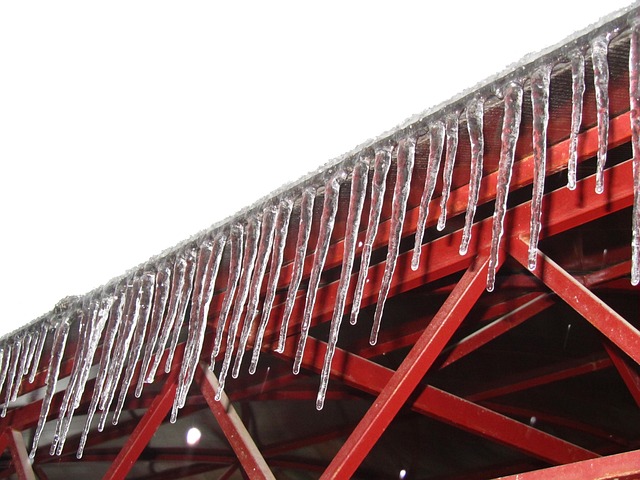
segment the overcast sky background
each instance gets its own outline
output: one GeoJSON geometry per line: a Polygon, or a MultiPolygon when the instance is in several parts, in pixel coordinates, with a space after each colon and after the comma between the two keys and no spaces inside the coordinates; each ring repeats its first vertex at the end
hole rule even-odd
{"type": "Polygon", "coordinates": [[[631,2],[627,1],[443,2],[323,2],[315,7],[305,2],[113,1],[104,2],[66,1],[0,2],[0,267],[0,336],[49,311],[61,297],[88,291],[259,199],[273,190],[391,128],[408,117],[441,102],[497,72],[529,53],[549,46],[631,2]]]}

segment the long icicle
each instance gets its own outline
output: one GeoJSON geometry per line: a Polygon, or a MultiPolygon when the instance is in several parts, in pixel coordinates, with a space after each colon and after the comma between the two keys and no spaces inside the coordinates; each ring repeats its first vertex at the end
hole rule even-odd
{"type": "Polygon", "coordinates": [[[179,409],[184,407],[187,395],[196,371],[202,349],[207,323],[209,306],[212,296],[227,238],[225,234],[219,233],[212,241],[212,252],[206,265],[202,290],[202,294],[197,305],[192,311],[189,323],[188,335],[179,377],[178,385],[170,419],[171,423],[175,423],[179,409]],[[195,317],[193,313],[195,309],[195,317]]]}
{"type": "Polygon", "coordinates": [[[0,347],[0,393],[1,393],[7,376],[9,360],[10,360],[10,349],[11,349],[10,345],[4,345],[0,347]]]}
{"type": "Polygon", "coordinates": [[[165,373],[169,373],[172,367],[173,360],[186,314],[187,309],[189,304],[192,292],[196,267],[196,262],[197,248],[191,246],[187,248],[186,259],[185,281],[180,292],[180,298],[172,333],[172,337],[165,364],[165,373]]]}
{"type": "Polygon", "coordinates": [[[52,399],[55,392],[63,356],[69,331],[69,318],[65,316],[58,324],[55,329],[49,364],[45,383],[46,387],[37,426],[33,438],[31,451],[29,455],[31,459],[35,458],[40,437],[46,423],[52,399]]]}
{"type": "Polygon", "coordinates": [[[483,122],[484,108],[484,99],[481,97],[476,97],[469,102],[466,108],[467,129],[469,134],[471,154],[470,169],[469,192],[464,225],[461,243],[459,250],[459,255],[466,255],[470,243],[472,230],[479,194],[483,172],[484,142],[483,122]]]}
{"type": "Polygon", "coordinates": [[[289,287],[286,298],[283,316],[281,321],[278,344],[275,351],[279,353],[284,352],[286,342],[288,326],[290,318],[294,305],[298,288],[302,279],[304,264],[308,242],[312,224],[313,209],[316,192],[316,188],[311,186],[304,189],[302,196],[299,226],[295,257],[289,287]]]}
{"type": "Polygon", "coordinates": [[[505,86],[504,99],[504,113],[501,137],[501,147],[498,176],[495,208],[493,218],[492,236],[487,281],[487,291],[493,291],[495,284],[495,278],[498,261],[500,244],[503,233],[503,224],[506,211],[508,194],[515,154],[516,145],[519,135],[522,105],[523,89],[519,83],[512,81],[505,86]]]}
{"type": "Polygon", "coordinates": [[[11,353],[6,385],[5,400],[4,404],[2,406],[2,410],[0,414],[0,417],[5,418],[8,406],[11,401],[13,389],[15,383],[18,367],[22,344],[22,337],[16,337],[11,348],[11,353]]]}
{"type": "Polygon", "coordinates": [[[339,196],[340,184],[346,178],[346,174],[344,170],[340,169],[332,174],[325,185],[323,208],[313,265],[308,286],[302,323],[301,324],[301,331],[298,343],[293,366],[293,374],[299,373],[300,368],[310,325],[321,275],[326,258],[335,222],[335,217],[337,212],[339,196]]]}
{"type": "Polygon", "coordinates": [[[370,210],[368,224],[361,259],[359,273],[354,294],[350,319],[352,325],[356,324],[360,309],[365,284],[367,283],[367,277],[374,241],[377,234],[385,193],[387,176],[391,163],[391,147],[387,146],[377,150],[375,155],[374,170],[372,181],[370,210]]]}
{"type": "Polygon", "coordinates": [[[144,342],[147,326],[151,311],[153,295],[155,287],[155,272],[147,271],[142,276],[142,280],[139,313],[137,322],[129,353],[125,375],[122,382],[118,401],[113,414],[112,424],[116,425],[119,420],[129,387],[133,378],[135,370],[144,342]]]}
{"type": "Polygon", "coordinates": [[[163,320],[169,297],[171,280],[171,267],[167,262],[162,262],[159,266],[156,274],[155,291],[149,324],[149,336],[146,345],[135,394],[138,399],[141,395],[144,383],[152,383],[146,381],[150,370],[153,353],[156,347],[161,330],[163,320]]]}
{"type": "Polygon", "coordinates": [[[244,354],[251,332],[253,328],[253,324],[258,312],[258,304],[260,296],[260,292],[274,240],[275,222],[278,209],[274,206],[269,206],[264,209],[262,220],[262,231],[260,235],[260,243],[258,251],[255,270],[251,282],[247,304],[245,319],[240,338],[232,373],[233,379],[238,377],[244,354]]]}
{"type": "Polygon", "coordinates": [[[293,206],[293,201],[289,198],[285,198],[279,204],[277,216],[275,222],[275,234],[266,296],[263,304],[261,318],[256,335],[249,372],[253,375],[256,370],[263,341],[264,334],[271,314],[273,302],[275,298],[277,287],[281,269],[288,232],[289,223],[293,206]]]}
{"type": "Polygon", "coordinates": [[[35,377],[37,373],[40,362],[41,357],[44,346],[48,333],[50,327],[48,321],[46,321],[41,325],[41,329],[36,350],[35,350],[28,381],[32,384],[35,380],[35,377]]]}
{"type": "Polygon", "coordinates": [[[229,239],[230,255],[229,274],[226,291],[221,310],[219,315],[214,344],[211,355],[209,369],[213,371],[215,363],[215,359],[219,353],[221,346],[227,319],[232,306],[237,285],[242,272],[243,244],[244,227],[239,223],[232,226],[229,239]]]}
{"type": "Polygon", "coordinates": [[[635,286],[640,283],[640,18],[636,17],[632,21],[632,30],[630,44],[629,66],[630,90],[630,118],[632,138],[634,198],[632,216],[632,230],[631,255],[632,259],[631,274],[631,284],[635,286]]]}
{"type": "Polygon", "coordinates": [[[390,288],[397,261],[406,210],[406,204],[408,199],[415,156],[416,138],[410,137],[401,140],[398,146],[397,161],[397,174],[392,203],[392,211],[388,250],[384,272],[374,316],[374,320],[369,341],[372,346],[376,344],[386,301],[390,288]]]}
{"type": "Polygon", "coordinates": [[[112,350],[123,314],[124,304],[124,293],[126,290],[126,283],[122,282],[121,284],[115,287],[113,303],[110,312],[104,340],[103,342],[102,351],[92,397],[84,427],[81,435],[79,447],[75,455],[79,460],[82,456],[93,418],[97,409],[99,401],[102,397],[102,393],[109,368],[112,350]]]}
{"type": "Polygon", "coordinates": [[[420,205],[414,248],[411,265],[412,270],[417,270],[419,266],[422,247],[422,243],[428,215],[429,211],[429,207],[435,187],[443,150],[445,130],[445,126],[440,120],[430,126],[430,142],[429,155],[425,183],[420,205]]]}
{"type": "Polygon", "coordinates": [[[340,280],[331,323],[327,349],[325,355],[318,394],[315,407],[319,410],[323,409],[330,373],[330,369],[338,338],[354,261],[357,240],[361,216],[366,193],[370,158],[358,159],[354,166],[352,175],[349,208],[344,243],[344,249],[340,280]]]}
{"type": "Polygon", "coordinates": [[[567,189],[572,190],[576,189],[577,171],[578,143],[580,130],[582,122],[583,99],[585,88],[585,63],[584,54],[579,50],[572,53],[570,58],[571,62],[572,84],[572,101],[571,130],[569,148],[568,171],[568,178],[567,189]]]}
{"type": "Polygon", "coordinates": [[[543,199],[546,169],[546,153],[547,131],[549,116],[549,94],[552,65],[548,64],[540,67],[531,75],[531,95],[533,115],[533,158],[534,162],[533,177],[533,189],[531,205],[530,235],[528,257],[528,267],[532,272],[536,267],[537,249],[541,227],[542,217],[542,203],[543,199]]]}
{"type": "Polygon", "coordinates": [[[438,232],[445,229],[447,217],[447,205],[450,194],[453,173],[457,151],[458,143],[459,119],[459,112],[456,111],[446,116],[446,152],[445,163],[443,171],[443,186],[440,207],[441,211],[437,226],[438,232]]]}
{"type": "Polygon", "coordinates": [[[604,168],[606,161],[608,146],[609,118],[609,97],[608,93],[609,77],[609,72],[607,56],[608,54],[609,34],[603,34],[593,39],[591,45],[597,113],[598,136],[599,140],[598,145],[597,160],[596,183],[595,191],[599,194],[603,193],[604,189],[604,168]]]}
{"type": "Polygon", "coordinates": [[[233,312],[230,320],[224,357],[219,376],[219,385],[214,398],[219,401],[225,386],[227,374],[230,367],[233,354],[237,331],[240,323],[251,284],[252,277],[255,266],[260,236],[261,220],[258,216],[254,216],[248,220],[245,250],[243,260],[243,267],[238,290],[234,304],[233,312]]]}

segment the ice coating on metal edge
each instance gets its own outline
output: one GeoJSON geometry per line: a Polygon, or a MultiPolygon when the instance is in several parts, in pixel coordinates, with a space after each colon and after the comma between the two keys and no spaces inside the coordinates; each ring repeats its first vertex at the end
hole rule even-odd
{"type": "Polygon", "coordinates": [[[241,333],[232,372],[233,378],[237,378],[239,373],[245,351],[253,326],[254,321],[257,315],[261,289],[274,240],[275,222],[278,209],[274,206],[269,206],[264,209],[262,217],[262,228],[254,273],[251,280],[244,323],[241,333]]]}
{"type": "Polygon", "coordinates": [[[157,344],[161,329],[165,311],[167,306],[170,291],[171,269],[170,265],[163,261],[156,271],[155,289],[151,311],[151,316],[149,322],[149,337],[146,342],[145,349],[135,393],[135,397],[140,397],[144,384],[153,382],[153,377],[150,382],[147,380],[151,366],[152,356],[157,344]]]}
{"type": "Polygon", "coordinates": [[[281,321],[278,344],[275,351],[280,353],[284,352],[286,341],[288,325],[295,301],[298,288],[302,279],[304,264],[308,242],[312,224],[313,210],[316,191],[315,187],[306,187],[302,194],[301,206],[299,226],[295,257],[288,291],[285,303],[284,312],[281,321]]]}
{"type": "Polygon", "coordinates": [[[77,459],[82,457],[91,424],[101,398],[107,374],[108,373],[112,350],[122,317],[124,305],[124,293],[126,290],[126,284],[122,283],[115,290],[113,299],[113,303],[109,312],[109,318],[106,327],[101,356],[93,392],[84,427],[81,435],[79,447],[76,455],[77,459]]]}
{"type": "Polygon", "coordinates": [[[213,371],[215,363],[215,359],[220,350],[223,336],[227,319],[232,306],[236,288],[242,271],[243,245],[244,227],[238,223],[232,226],[229,238],[230,255],[229,274],[225,296],[219,316],[215,335],[214,344],[211,355],[209,369],[213,371]]]}
{"type": "Polygon", "coordinates": [[[170,276],[171,283],[168,301],[163,320],[161,323],[159,337],[154,348],[153,359],[147,372],[145,382],[152,383],[162,358],[167,343],[170,337],[179,307],[180,299],[179,297],[184,288],[187,263],[184,252],[182,252],[174,258],[167,258],[167,266],[171,266],[171,272],[170,276]]]}
{"type": "Polygon", "coordinates": [[[245,305],[248,296],[256,261],[259,239],[260,241],[261,219],[257,217],[252,217],[248,222],[242,272],[232,314],[230,321],[225,352],[221,369],[219,376],[219,385],[215,395],[215,400],[220,400],[226,381],[227,374],[230,367],[234,351],[234,346],[239,325],[241,320],[245,305]]]}
{"type": "Polygon", "coordinates": [[[376,151],[371,191],[371,200],[368,224],[362,252],[359,272],[353,299],[350,320],[351,325],[356,325],[360,309],[364,288],[367,281],[368,270],[374,243],[377,234],[386,188],[386,181],[391,162],[391,147],[386,147],[376,151]]]}
{"type": "Polygon", "coordinates": [[[266,295],[262,307],[261,319],[256,334],[249,372],[253,375],[256,370],[263,341],[264,334],[270,317],[280,274],[288,232],[289,223],[293,206],[293,200],[286,198],[280,202],[275,222],[275,230],[269,276],[266,295]]]}
{"type": "Polygon", "coordinates": [[[471,237],[474,218],[476,211],[483,171],[484,143],[483,121],[484,109],[484,99],[480,97],[476,97],[469,102],[466,108],[467,129],[469,134],[471,155],[470,164],[470,169],[469,192],[464,225],[461,243],[459,250],[460,255],[464,255],[467,253],[471,237]]]}
{"type": "Polygon", "coordinates": [[[604,189],[604,167],[606,163],[608,144],[609,120],[609,97],[608,93],[609,75],[608,61],[607,61],[609,38],[609,34],[603,34],[592,40],[591,46],[597,114],[598,140],[596,183],[595,191],[599,194],[603,193],[604,189]]]}
{"type": "Polygon", "coordinates": [[[544,191],[546,168],[546,155],[547,129],[549,117],[549,100],[550,78],[552,65],[546,65],[536,69],[531,78],[531,95],[533,115],[533,190],[531,204],[530,237],[528,255],[528,267],[532,272],[536,267],[537,249],[541,227],[542,215],[542,203],[544,191]]]}
{"type": "Polygon", "coordinates": [[[370,159],[366,158],[358,160],[354,166],[352,175],[350,197],[345,236],[343,257],[340,280],[330,327],[328,346],[326,351],[321,375],[320,386],[316,402],[316,409],[321,410],[323,406],[329,379],[330,369],[338,338],[354,261],[357,239],[362,211],[366,192],[370,159]]]}
{"type": "Polygon", "coordinates": [[[165,366],[165,373],[170,372],[172,366],[173,360],[186,314],[186,311],[190,301],[193,288],[196,265],[197,248],[193,247],[188,247],[186,255],[186,261],[185,280],[180,293],[180,298],[173,327],[171,343],[167,355],[165,366]]]}
{"type": "Polygon", "coordinates": [[[443,171],[443,186],[440,207],[441,211],[437,226],[438,232],[445,229],[447,217],[447,205],[450,194],[452,179],[458,145],[459,113],[460,112],[456,111],[446,116],[446,150],[445,163],[443,171]]]}
{"type": "Polygon", "coordinates": [[[630,84],[629,88],[630,98],[630,119],[632,138],[633,168],[633,175],[634,197],[632,213],[631,272],[631,284],[635,286],[640,283],[640,18],[634,18],[632,25],[632,30],[630,43],[629,66],[629,74],[630,84]]]}
{"type": "Polygon", "coordinates": [[[308,286],[303,317],[301,325],[301,331],[294,360],[293,369],[294,374],[299,373],[315,303],[320,279],[326,258],[335,222],[338,205],[340,185],[346,177],[345,171],[340,169],[330,177],[325,186],[323,208],[314,259],[308,286]]]}
{"type": "Polygon", "coordinates": [[[186,397],[194,377],[202,349],[207,322],[208,309],[227,238],[224,234],[218,234],[211,242],[207,241],[200,248],[207,250],[211,247],[210,253],[199,256],[199,263],[197,268],[196,277],[202,276],[200,293],[196,295],[198,289],[194,290],[194,298],[188,328],[188,334],[178,379],[178,383],[170,420],[172,424],[176,421],[178,410],[184,407],[186,401],[186,397]],[[200,261],[204,261],[205,256],[208,261],[202,267],[200,261]]]}
{"type": "Polygon", "coordinates": [[[568,179],[567,188],[573,191],[576,187],[578,146],[579,133],[582,121],[583,99],[585,88],[585,60],[582,51],[574,51],[571,55],[572,93],[571,133],[570,136],[568,165],[568,179]]]}
{"type": "Polygon", "coordinates": [[[422,243],[428,215],[429,211],[429,204],[432,198],[436,183],[444,145],[445,126],[441,121],[437,121],[430,126],[429,133],[430,142],[429,155],[425,183],[420,204],[417,226],[415,237],[415,244],[411,264],[412,270],[417,270],[419,266],[422,247],[422,243]]]}
{"type": "Polygon", "coordinates": [[[409,194],[411,179],[415,157],[416,139],[411,137],[402,140],[398,145],[397,162],[397,176],[393,194],[391,224],[390,228],[388,250],[384,272],[374,316],[374,320],[369,341],[372,346],[376,343],[386,300],[389,292],[398,257],[403,225],[406,212],[406,205],[409,194]]]}
{"type": "MultiPolygon", "coordinates": [[[[139,313],[138,315],[133,338],[127,361],[127,366],[124,378],[122,382],[118,401],[114,412],[112,421],[113,425],[117,425],[124,404],[129,387],[133,378],[136,366],[143,346],[152,306],[152,302],[155,286],[155,278],[156,276],[154,272],[145,272],[142,276],[142,280],[139,313]]],[[[184,304],[188,301],[184,299],[184,304]]]]}
{"type": "Polygon", "coordinates": [[[65,318],[60,321],[56,327],[51,350],[50,359],[45,384],[46,384],[44,396],[37,426],[34,433],[31,451],[29,455],[31,459],[35,458],[39,441],[47,419],[52,399],[55,392],[62,360],[69,331],[69,319],[65,318]]]}
{"type": "Polygon", "coordinates": [[[504,112],[501,136],[501,149],[499,163],[495,209],[493,216],[492,237],[491,242],[486,291],[493,291],[495,284],[495,278],[498,261],[500,244],[503,233],[503,224],[506,211],[508,194],[512,173],[516,145],[519,135],[523,94],[523,87],[518,82],[511,82],[505,87],[504,98],[504,112]]]}

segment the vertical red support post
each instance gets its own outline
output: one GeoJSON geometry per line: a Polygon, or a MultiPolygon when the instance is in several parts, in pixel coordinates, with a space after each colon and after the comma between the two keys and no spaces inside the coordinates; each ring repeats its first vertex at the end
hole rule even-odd
{"type": "Polygon", "coordinates": [[[321,479],[350,478],[356,470],[424,376],[484,290],[489,259],[486,254],[477,258],[476,262],[470,266],[425,330],[398,369],[394,374],[323,474],[321,479]]]}
{"type": "Polygon", "coordinates": [[[235,453],[244,471],[251,479],[262,480],[275,480],[274,476],[261,453],[226,395],[223,391],[219,402],[214,399],[219,386],[217,379],[213,373],[205,366],[201,364],[201,373],[199,381],[203,395],[217,421],[235,453]]]}
{"type": "Polygon", "coordinates": [[[166,381],[161,392],[157,395],[124,445],[109,469],[103,478],[105,480],[119,480],[125,478],[128,473],[167,415],[173,403],[176,387],[176,375],[175,369],[166,381]]]}
{"type": "Polygon", "coordinates": [[[8,441],[8,446],[10,450],[16,472],[19,480],[37,480],[29,459],[24,441],[23,435],[20,431],[13,429],[9,429],[5,434],[8,441]]]}

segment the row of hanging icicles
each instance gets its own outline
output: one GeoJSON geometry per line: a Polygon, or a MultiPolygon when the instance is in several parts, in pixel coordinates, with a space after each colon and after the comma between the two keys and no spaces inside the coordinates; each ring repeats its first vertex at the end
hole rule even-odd
{"type": "MultiPolygon", "coordinates": [[[[114,400],[112,423],[117,423],[137,365],[141,363],[135,394],[139,398],[144,384],[153,382],[168,344],[168,352],[163,368],[169,372],[188,310],[188,330],[171,417],[173,423],[182,408],[200,360],[214,286],[224,249],[228,248],[230,261],[228,282],[217,322],[210,362],[212,372],[219,356],[224,351],[219,377],[219,398],[230,368],[234,378],[238,375],[251,332],[257,327],[249,371],[255,373],[267,324],[280,320],[277,352],[284,352],[288,325],[301,279],[311,229],[316,187],[306,186],[298,199],[284,196],[265,207],[264,211],[212,232],[198,244],[149,264],[134,274],[83,298],[73,297],[60,302],[47,319],[7,339],[0,345],[0,393],[4,387],[3,418],[11,401],[16,400],[24,375],[33,383],[49,330],[54,331],[43,403],[30,454],[34,458],[56,387],[70,326],[78,325],[79,339],[74,362],[57,421],[50,454],[61,454],[74,412],[79,407],[98,345],[102,342],[102,350],[90,404],[77,455],[80,459],[94,415],[100,410],[98,430],[102,431],[114,400]],[[293,267],[282,319],[270,318],[279,278],[292,208],[299,201],[301,211],[293,267]],[[270,259],[265,297],[260,293],[270,259]],[[223,336],[228,323],[226,349],[222,349],[223,336]],[[239,329],[240,333],[234,361],[234,346],[239,329]]],[[[380,216],[393,150],[392,146],[378,148],[373,155],[346,162],[326,172],[322,213],[293,368],[294,374],[299,372],[320,279],[332,236],[341,185],[350,178],[351,184],[342,268],[317,400],[317,409],[322,409],[333,357],[344,312],[370,169],[373,169],[369,217],[349,322],[356,324],[380,216]]],[[[460,253],[467,253],[483,169],[483,97],[474,97],[465,107],[431,123],[428,132],[430,143],[425,184],[421,200],[411,268],[418,269],[426,220],[445,146],[441,208],[437,229],[443,230],[458,141],[459,118],[464,110],[471,148],[471,170],[468,201],[460,253]]],[[[577,143],[581,125],[583,93],[585,89],[585,52],[590,51],[594,72],[599,140],[597,157],[596,192],[602,193],[608,134],[608,46],[612,33],[599,35],[583,48],[578,48],[563,60],[572,68],[572,112],[568,167],[568,189],[576,188],[577,143]]],[[[518,139],[525,79],[509,81],[500,91],[504,112],[487,290],[493,290],[516,143],[518,139]]],[[[538,67],[529,78],[533,113],[534,182],[531,209],[529,269],[535,269],[545,175],[549,88],[553,64],[538,67]]],[[[416,138],[410,135],[396,143],[397,175],[393,195],[387,258],[369,342],[375,344],[397,259],[414,161],[416,138]]],[[[640,28],[634,24],[630,42],[629,72],[634,181],[631,284],[637,285],[640,279],[640,28]]]]}

